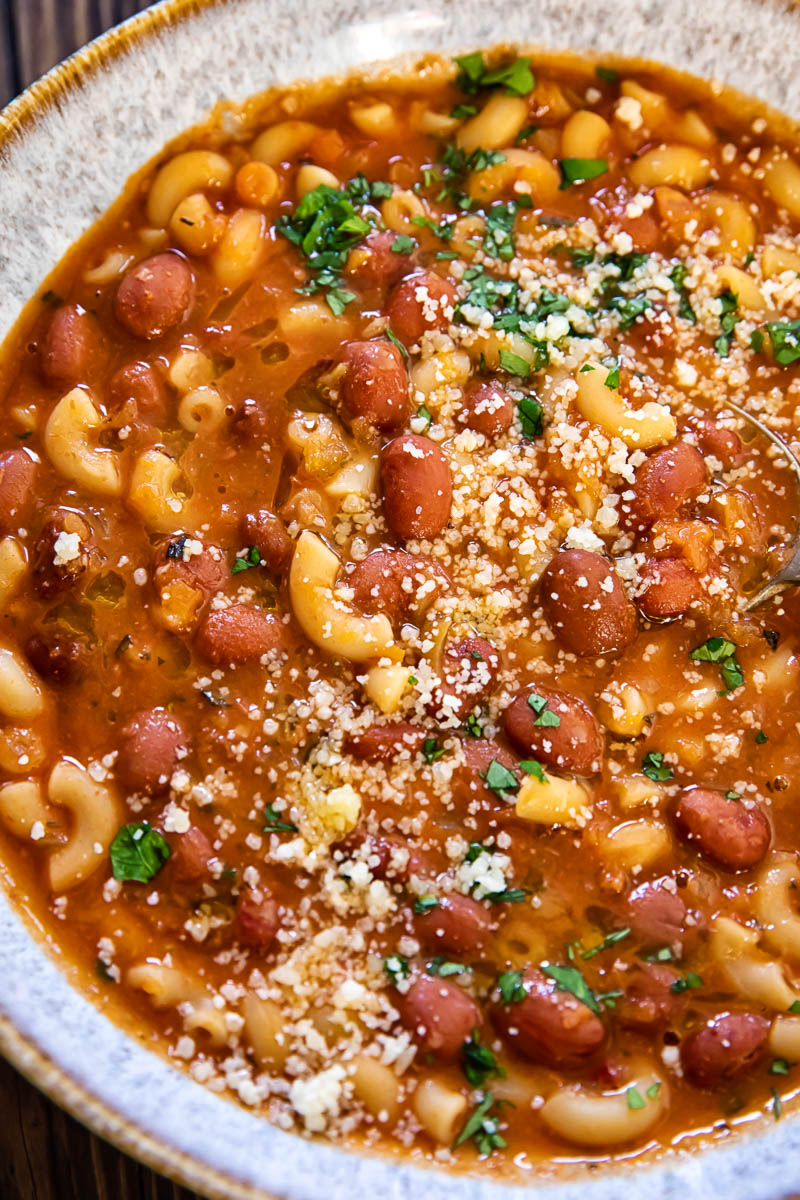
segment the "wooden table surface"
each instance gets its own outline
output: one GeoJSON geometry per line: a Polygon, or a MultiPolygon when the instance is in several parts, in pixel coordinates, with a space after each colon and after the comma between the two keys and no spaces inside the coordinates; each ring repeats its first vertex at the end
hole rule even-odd
{"type": "MultiPolygon", "coordinates": [[[[94,1136],[54,1105],[0,1058],[0,1200],[196,1200],[193,1194],[153,1173],[94,1136]]],[[[50,67],[101,32],[149,5],[143,0],[0,0],[0,107],[50,67]]]]}

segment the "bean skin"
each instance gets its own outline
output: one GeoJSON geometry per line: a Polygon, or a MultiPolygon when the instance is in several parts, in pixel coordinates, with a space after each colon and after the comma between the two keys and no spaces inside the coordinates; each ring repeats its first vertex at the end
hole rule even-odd
{"type": "Polygon", "coordinates": [[[25,645],[25,653],[28,660],[41,677],[58,684],[71,684],[82,678],[85,673],[89,658],[89,651],[85,641],[77,637],[70,631],[58,625],[49,625],[41,624],[28,639],[25,645]]]}
{"type": "Polygon", "coordinates": [[[108,385],[109,403],[118,408],[130,403],[136,414],[146,415],[150,418],[165,408],[166,392],[163,381],[157,372],[149,363],[142,361],[135,361],[124,366],[115,372],[108,385]]]}
{"type": "Polygon", "coordinates": [[[366,236],[364,243],[354,254],[353,273],[360,283],[366,286],[384,291],[400,282],[409,272],[412,261],[410,256],[393,251],[392,247],[397,240],[397,234],[389,230],[375,230],[366,236]]]}
{"type": "Polygon", "coordinates": [[[514,406],[511,396],[497,381],[488,381],[470,385],[465,393],[463,405],[457,419],[470,429],[488,438],[496,437],[508,430],[513,422],[514,406]]]}
{"type": "Polygon", "coordinates": [[[397,997],[396,1003],[406,1027],[414,1031],[422,1052],[432,1054],[442,1061],[456,1060],[464,1043],[482,1023],[480,1011],[476,1003],[459,987],[448,980],[429,976],[421,976],[413,982],[406,993],[397,997]]]}
{"type": "Polygon", "coordinates": [[[644,883],[632,891],[628,899],[625,923],[629,925],[634,935],[642,946],[650,948],[681,945],[686,925],[687,910],[683,900],[677,892],[673,881],[658,880],[644,883]]]}
{"type": "Polygon", "coordinates": [[[715,1089],[754,1070],[764,1057],[770,1025],[763,1016],[747,1012],[720,1013],[683,1039],[680,1049],[681,1061],[685,1075],[694,1085],[702,1088],[715,1089]]]}
{"type": "Polygon", "coordinates": [[[488,910],[477,901],[467,896],[452,895],[442,897],[437,905],[428,911],[415,917],[415,929],[420,939],[432,950],[454,955],[476,956],[482,950],[491,931],[492,923],[488,910]]]}
{"type": "Polygon", "coordinates": [[[697,575],[682,558],[669,558],[650,559],[646,565],[642,577],[643,590],[638,597],[639,606],[644,616],[654,620],[664,620],[681,616],[701,597],[701,585],[697,575]]]}
{"type": "Polygon", "coordinates": [[[294,543],[287,531],[284,522],[268,509],[259,509],[245,515],[242,520],[242,534],[247,545],[256,547],[266,568],[276,575],[283,575],[290,565],[294,549],[294,543]]]}
{"type": "Polygon", "coordinates": [[[381,453],[380,472],[384,515],[390,529],[401,539],[433,538],[441,533],[449,522],[452,497],[452,479],[450,465],[442,450],[427,438],[411,434],[404,434],[390,442],[381,453]]]}
{"type": "Polygon", "coordinates": [[[119,285],[114,302],[114,313],[121,325],[134,336],[147,340],[159,337],[185,320],[190,312],[194,302],[195,284],[193,273],[187,261],[175,252],[170,251],[149,257],[126,272],[119,285]]]}
{"type": "Polygon", "coordinates": [[[522,689],[503,713],[503,727],[510,741],[521,753],[555,769],[586,776],[594,774],[600,770],[604,743],[602,731],[592,712],[584,702],[569,694],[536,684],[522,689]],[[528,701],[532,695],[546,700],[546,712],[553,714],[561,723],[557,726],[536,725],[541,718],[528,701]]]}
{"type": "Polygon", "coordinates": [[[432,557],[425,555],[413,555],[401,549],[378,549],[369,554],[354,567],[346,580],[353,591],[354,604],[365,613],[383,613],[394,623],[421,616],[434,600],[453,586],[445,570],[432,557]]]}
{"type": "Polygon", "coordinates": [[[730,871],[746,870],[756,866],[764,857],[769,847],[771,836],[770,823],[758,801],[744,803],[740,800],[727,798],[723,793],[712,789],[696,787],[686,789],[681,793],[674,814],[675,826],[680,837],[699,851],[703,856],[730,871]]]}
{"type": "Polygon", "coordinates": [[[492,1009],[492,1019],[495,1026],[513,1050],[529,1061],[557,1069],[581,1066],[600,1049],[605,1039],[605,1030],[602,1022],[587,1005],[568,992],[558,990],[554,981],[535,968],[528,967],[522,977],[522,986],[526,994],[520,1002],[496,1003],[492,1009]]]}
{"type": "Polygon", "coordinates": [[[265,654],[284,649],[286,638],[285,626],[278,618],[250,605],[234,604],[227,608],[214,611],[207,615],[197,634],[196,643],[198,650],[215,664],[241,664],[258,660],[265,654]]]}
{"type": "Polygon", "coordinates": [[[452,320],[454,307],[457,301],[457,293],[453,283],[432,271],[428,270],[413,273],[405,278],[390,296],[387,308],[390,328],[407,348],[418,343],[426,331],[434,329],[447,330],[452,320]]]}
{"type": "Polygon", "coordinates": [[[623,995],[617,1002],[615,1017],[623,1027],[650,1034],[670,1023],[681,1003],[679,996],[671,989],[680,976],[672,967],[658,963],[644,963],[636,965],[624,974],[625,985],[623,995]]]}
{"type": "Polygon", "coordinates": [[[360,761],[375,762],[391,762],[401,754],[413,756],[420,750],[427,736],[426,731],[407,722],[396,721],[386,725],[374,725],[358,733],[348,734],[344,742],[344,751],[360,761]]]}
{"type": "Polygon", "coordinates": [[[540,601],[549,625],[562,645],[576,655],[587,657],[619,652],[633,642],[637,635],[636,609],[627,596],[618,576],[609,562],[599,554],[583,550],[566,550],[555,553],[541,578],[540,601]]]}
{"type": "Polygon", "coordinates": [[[120,731],[118,744],[119,750],[115,766],[116,775],[122,784],[131,791],[150,795],[162,792],[168,788],[171,775],[189,747],[189,737],[184,724],[162,707],[137,712],[120,731]]]}
{"type": "Polygon", "coordinates": [[[91,315],[78,305],[64,305],[55,310],[42,346],[40,359],[42,372],[48,383],[65,385],[88,381],[88,372],[98,356],[100,337],[99,331],[91,315]]]}
{"type": "Polygon", "coordinates": [[[191,825],[184,833],[174,836],[170,842],[171,852],[169,863],[172,876],[179,884],[194,884],[211,878],[210,864],[216,857],[212,845],[203,831],[196,826],[191,825]]]}
{"type": "Polygon", "coordinates": [[[665,517],[672,516],[701,490],[706,483],[707,471],[703,456],[697,448],[685,441],[676,441],[671,445],[655,452],[637,469],[633,490],[636,496],[622,512],[630,518],[630,524],[635,527],[646,527],[665,517]]]}
{"type": "Polygon", "coordinates": [[[396,346],[385,340],[353,342],[347,346],[344,353],[345,372],[340,383],[340,401],[346,415],[381,433],[393,433],[403,426],[409,412],[409,382],[403,358],[396,346]]]}
{"type": "Polygon", "coordinates": [[[497,651],[489,642],[480,638],[467,638],[448,646],[443,657],[441,679],[426,707],[428,712],[441,722],[463,721],[491,692],[495,684],[500,665],[500,659],[497,651]]]}
{"type": "Polygon", "coordinates": [[[281,923],[277,901],[268,893],[247,888],[238,897],[235,920],[235,935],[237,940],[244,945],[263,952],[271,947],[281,923]]]}
{"type": "Polygon", "coordinates": [[[45,523],[35,543],[32,555],[32,582],[37,593],[44,599],[50,599],[77,586],[89,567],[92,542],[91,528],[81,514],[68,509],[54,511],[51,519],[45,523]],[[56,546],[62,533],[70,535],[78,534],[77,555],[62,562],[56,562],[56,546]]]}
{"type": "Polygon", "coordinates": [[[27,451],[20,447],[0,453],[0,534],[5,535],[24,525],[33,508],[35,479],[38,473],[38,464],[27,451]]]}
{"type": "Polygon", "coordinates": [[[704,418],[697,424],[697,434],[699,445],[704,454],[715,457],[722,462],[724,468],[729,469],[742,465],[748,456],[743,440],[737,432],[720,425],[710,418],[704,418]]]}

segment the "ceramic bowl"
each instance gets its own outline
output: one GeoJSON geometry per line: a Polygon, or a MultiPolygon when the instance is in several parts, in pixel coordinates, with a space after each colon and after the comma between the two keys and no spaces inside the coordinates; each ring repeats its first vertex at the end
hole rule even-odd
{"type": "MultiPolygon", "coordinates": [[[[800,119],[800,83],[795,49],[800,41],[800,9],[786,0],[526,0],[410,0],[412,8],[387,0],[166,0],[98,40],[37,83],[0,115],[0,189],[3,233],[0,242],[0,339],[62,254],[120,193],[128,176],[184,128],[200,121],[220,97],[239,98],[302,77],[341,72],[369,61],[434,50],[455,51],[506,40],[651,58],[740,88],[800,119]]],[[[157,1169],[212,1197],[346,1200],[370,1194],[405,1200],[424,1192],[428,1200],[511,1200],[522,1189],[344,1151],[279,1131],[250,1113],[193,1083],[117,1028],[81,996],[4,897],[0,897],[0,1050],[37,1085],[96,1131],[157,1169]]],[[[531,1189],[551,1200],[639,1200],[704,1200],[712,1192],[732,1200],[770,1200],[800,1191],[800,1122],[786,1119],[764,1134],[737,1136],[697,1154],[674,1153],[657,1166],[638,1170],[634,1164],[574,1173],[565,1181],[531,1176],[531,1189]]]]}

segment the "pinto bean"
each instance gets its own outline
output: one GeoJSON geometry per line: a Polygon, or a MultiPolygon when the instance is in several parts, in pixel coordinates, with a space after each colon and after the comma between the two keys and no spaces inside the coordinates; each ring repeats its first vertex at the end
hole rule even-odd
{"type": "Polygon", "coordinates": [[[373,725],[360,732],[347,735],[344,742],[344,751],[360,761],[375,762],[390,762],[402,754],[414,755],[420,750],[427,735],[425,730],[404,721],[395,721],[387,725],[373,725]]]}
{"type": "Polygon", "coordinates": [[[247,544],[256,547],[266,568],[277,575],[283,574],[289,567],[294,552],[294,543],[287,531],[284,522],[268,509],[260,509],[244,515],[242,522],[242,534],[247,544]]]}
{"type": "Polygon", "coordinates": [[[667,557],[662,559],[650,559],[644,569],[642,580],[644,588],[638,599],[640,609],[647,618],[657,620],[673,618],[681,615],[701,597],[701,585],[697,575],[682,558],[667,557]]]}
{"type": "Polygon", "coordinates": [[[166,392],[163,381],[158,373],[148,362],[137,361],[127,364],[117,370],[109,382],[108,393],[111,404],[119,409],[129,404],[137,415],[153,415],[164,408],[166,392]]]}
{"type": "Polygon", "coordinates": [[[727,469],[742,465],[748,455],[743,441],[738,433],[719,424],[711,418],[704,418],[697,423],[697,435],[700,448],[704,454],[717,458],[723,465],[727,469]]]}
{"type": "Polygon", "coordinates": [[[32,555],[32,576],[34,588],[41,597],[49,599],[74,587],[88,568],[90,562],[92,538],[91,528],[81,514],[66,509],[56,511],[43,527],[35,543],[32,555]],[[68,557],[75,551],[74,557],[68,557]],[[75,534],[78,540],[74,542],[75,534]]]}
{"type": "Polygon", "coordinates": [[[698,449],[687,442],[679,440],[651,454],[637,470],[633,490],[635,494],[630,504],[623,505],[622,513],[633,527],[648,527],[659,519],[673,515],[702,489],[706,482],[707,472],[704,458],[698,449]]]}
{"type": "Polygon", "coordinates": [[[235,929],[236,939],[244,945],[263,952],[269,949],[273,942],[280,926],[280,916],[277,901],[268,893],[249,888],[239,894],[236,908],[235,929]]]}
{"type": "Polygon", "coordinates": [[[241,664],[258,660],[264,655],[285,649],[286,631],[281,620],[259,608],[244,604],[235,604],[229,607],[209,613],[197,633],[196,644],[201,653],[216,664],[241,664]]]}
{"type": "Polygon", "coordinates": [[[489,642],[480,638],[468,638],[447,646],[443,658],[440,683],[435,688],[431,699],[426,706],[428,713],[443,723],[462,722],[467,716],[493,689],[500,666],[500,659],[497,651],[489,642]]]}
{"type": "Polygon", "coordinates": [[[557,552],[550,561],[541,579],[540,599],[548,624],[566,649],[580,656],[594,656],[619,652],[631,643],[637,635],[636,609],[626,595],[618,576],[609,562],[597,553],[576,549],[557,552]]]}
{"type": "Polygon", "coordinates": [[[147,258],[125,273],[119,285],[114,302],[114,312],[117,319],[128,332],[143,339],[151,340],[160,336],[186,319],[193,305],[195,292],[194,275],[187,261],[175,252],[169,251],[147,258]]]}
{"type": "Polygon", "coordinates": [[[204,832],[197,826],[191,825],[184,833],[175,836],[171,841],[171,856],[169,861],[173,878],[179,883],[194,884],[211,878],[210,864],[216,857],[210,841],[204,832]]]}
{"type": "Polygon", "coordinates": [[[40,353],[41,370],[47,382],[58,384],[74,384],[87,381],[87,373],[97,356],[99,348],[99,332],[91,315],[78,305],[65,305],[57,308],[51,319],[40,353]]]}
{"type": "Polygon", "coordinates": [[[481,903],[467,896],[455,894],[441,898],[436,906],[424,913],[415,917],[415,928],[419,937],[429,948],[455,955],[477,955],[482,949],[490,933],[492,922],[488,911],[481,903]]]}
{"type": "Polygon", "coordinates": [[[445,979],[421,976],[412,983],[407,992],[397,998],[396,1003],[405,1026],[414,1031],[423,1052],[432,1054],[441,1060],[451,1061],[456,1059],[464,1043],[482,1023],[480,1010],[474,1000],[455,984],[445,979]]]}
{"type": "Polygon", "coordinates": [[[401,549],[373,551],[357,564],[348,577],[348,584],[353,590],[354,603],[365,613],[384,613],[394,623],[421,616],[436,598],[451,587],[451,581],[445,570],[429,555],[413,555],[401,549]]]}
{"type": "Polygon", "coordinates": [[[686,925],[687,908],[675,889],[674,881],[662,879],[645,883],[633,890],[628,898],[626,922],[639,942],[645,947],[664,947],[682,943],[686,925]]]}
{"type": "Polygon", "coordinates": [[[38,472],[38,464],[27,451],[21,448],[16,448],[0,453],[0,534],[5,535],[13,531],[25,523],[33,508],[35,479],[38,472]]]}
{"type": "Polygon", "coordinates": [[[684,789],[680,796],[674,815],[677,832],[682,839],[697,848],[703,856],[732,871],[749,869],[757,865],[766,854],[771,838],[770,823],[759,802],[730,799],[721,792],[707,788],[695,787],[684,789]]]}
{"type": "Polygon", "coordinates": [[[521,752],[551,767],[584,776],[594,774],[600,770],[604,744],[602,731],[592,712],[584,702],[569,694],[536,684],[522,689],[503,713],[503,727],[512,744],[521,752]],[[554,717],[558,719],[558,725],[549,725],[542,722],[554,717]],[[536,708],[529,702],[533,697],[536,708]]]}
{"type": "Polygon", "coordinates": [[[605,1039],[605,1030],[602,1022],[587,1005],[568,992],[558,990],[554,981],[535,968],[528,967],[524,972],[521,983],[526,995],[520,1002],[496,1003],[491,1010],[493,1023],[512,1049],[532,1062],[557,1069],[580,1066],[600,1049],[605,1039]]]}
{"type": "Polygon", "coordinates": [[[452,322],[454,308],[458,298],[454,283],[430,270],[422,270],[406,276],[390,296],[387,307],[390,328],[407,347],[418,343],[425,332],[433,329],[446,330],[452,322]]]}
{"type": "Polygon", "coordinates": [[[357,829],[337,844],[337,848],[350,858],[366,858],[372,875],[380,880],[405,881],[413,875],[423,878],[434,878],[438,873],[438,867],[429,853],[411,845],[401,836],[364,834],[357,829]]]}
{"type": "Polygon", "coordinates": [[[385,447],[381,455],[380,470],[384,515],[389,526],[396,535],[404,539],[436,537],[443,530],[449,521],[452,498],[452,478],[450,464],[441,449],[427,438],[411,434],[405,434],[396,438],[385,447]]]}
{"type": "Polygon", "coordinates": [[[147,794],[157,794],[167,789],[170,778],[180,760],[188,751],[190,740],[184,724],[162,707],[138,711],[120,731],[118,742],[119,749],[115,767],[117,778],[130,791],[147,794]]]}
{"type": "Polygon", "coordinates": [[[625,985],[622,997],[618,1000],[615,1015],[621,1025],[645,1033],[650,1033],[670,1023],[680,1005],[680,998],[672,990],[672,986],[680,977],[678,972],[664,963],[639,964],[624,974],[625,985]]]}
{"type": "Polygon", "coordinates": [[[399,235],[391,231],[382,231],[374,230],[366,236],[363,244],[353,255],[352,272],[361,283],[368,287],[384,290],[395,285],[408,274],[412,261],[410,256],[391,250],[399,235]]]}
{"type": "Polygon", "coordinates": [[[404,424],[409,410],[409,382],[403,358],[397,347],[387,340],[351,342],[344,351],[345,372],[341,380],[339,393],[342,406],[348,417],[362,422],[370,428],[382,432],[395,432],[404,424]]]}
{"type": "Polygon", "coordinates": [[[503,386],[494,380],[470,385],[465,394],[461,411],[458,415],[458,420],[472,430],[489,438],[495,437],[509,430],[513,420],[514,406],[512,398],[503,386]]]}
{"type": "Polygon", "coordinates": [[[739,1011],[719,1014],[683,1039],[680,1049],[681,1061],[685,1075],[695,1086],[714,1089],[756,1069],[765,1054],[770,1025],[768,1021],[758,1014],[739,1011]]]}
{"type": "Polygon", "coordinates": [[[59,684],[69,684],[75,682],[84,675],[89,657],[89,652],[85,641],[77,637],[70,631],[58,625],[42,625],[34,631],[25,644],[25,653],[28,660],[40,676],[59,684]]]}

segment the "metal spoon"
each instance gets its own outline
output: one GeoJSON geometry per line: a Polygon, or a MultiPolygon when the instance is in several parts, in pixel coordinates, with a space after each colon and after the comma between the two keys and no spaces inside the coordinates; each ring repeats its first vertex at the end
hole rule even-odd
{"type": "MultiPolygon", "coordinates": [[[[800,585],[800,522],[789,545],[790,556],[778,572],[769,579],[743,606],[744,611],[751,610],[786,587],[800,585]]],[[[762,422],[734,403],[726,401],[725,407],[732,409],[754,426],[770,441],[776,446],[793,470],[800,486],[800,461],[782,438],[771,430],[762,422]]]]}

